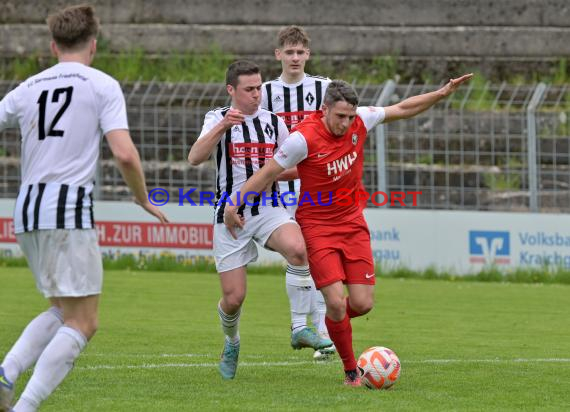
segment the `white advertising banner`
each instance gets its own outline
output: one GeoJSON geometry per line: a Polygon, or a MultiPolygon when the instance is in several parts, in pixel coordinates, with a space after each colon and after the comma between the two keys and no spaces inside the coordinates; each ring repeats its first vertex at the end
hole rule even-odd
{"type": "Polygon", "coordinates": [[[431,267],[459,274],[474,273],[479,272],[484,266],[493,264],[500,268],[559,266],[570,268],[570,215],[551,214],[442,211],[414,210],[378,210],[366,209],[365,214],[370,228],[373,252],[376,261],[387,267],[405,266],[414,269],[424,269],[431,267]]]}
{"type": "MultiPolygon", "coordinates": [[[[385,267],[407,267],[411,269],[420,270],[431,267],[460,274],[473,273],[490,264],[505,268],[523,267],[560,266],[570,269],[570,215],[443,211],[434,211],[411,209],[366,209],[365,214],[370,229],[372,248],[375,261],[385,267]]],[[[96,202],[94,213],[103,254],[109,258],[115,258],[123,254],[145,255],[149,254],[172,253],[180,259],[192,259],[212,255],[212,234],[213,208],[209,206],[167,205],[162,207],[169,217],[172,223],[168,225],[161,225],[139,207],[129,202],[101,202],[96,202]]],[[[21,254],[15,239],[12,220],[14,200],[0,200],[0,255],[5,256],[16,256],[21,254]]],[[[284,261],[279,254],[260,249],[259,263],[279,263],[284,261]]]]}

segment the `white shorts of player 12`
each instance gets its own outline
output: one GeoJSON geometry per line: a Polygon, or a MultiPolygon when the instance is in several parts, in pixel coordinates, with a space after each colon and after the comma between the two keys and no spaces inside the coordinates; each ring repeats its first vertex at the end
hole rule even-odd
{"type": "Polygon", "coordinates": [[[393,386],[399,378],[401,370],[401,366],[398,356],[390,349],[378,346],[366,349],[359,357],[357,364],[361,377],[362,383],[367,387],[371,389],[387,389],[393,386]]]}
{"type": "Polygon", "coordinates": [[[22,233],[16,235],[19,245],[27,259],[31,270],[35,277],[37,288],[46,298],[55,297],[80,297],[100,294],[102,289],[103,273],[101,252],[98,244],[97,233],[95,229],[50,229],[48,230],[38,230],[22,233]]]}

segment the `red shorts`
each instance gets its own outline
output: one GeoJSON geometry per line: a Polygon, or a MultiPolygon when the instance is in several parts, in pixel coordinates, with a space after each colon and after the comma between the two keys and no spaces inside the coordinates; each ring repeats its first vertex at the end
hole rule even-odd
{"type": "Polygon", "coordinates": [[[355,220],[334,226],[309,224],[305,225],[301,224],[302,232],[306,243],[311,274],[318,289],[336,282],[340,281],[346,284],[358,284],[375,285],[375,271],[371,248],[370,235],[367,224],[362,215],[355,220]]]}

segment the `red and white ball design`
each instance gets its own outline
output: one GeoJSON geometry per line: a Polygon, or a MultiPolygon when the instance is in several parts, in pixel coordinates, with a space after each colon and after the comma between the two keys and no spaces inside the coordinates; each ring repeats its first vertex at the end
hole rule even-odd
{"type": "Polygon", "coordinates": [[[366,349],[360,356],[357,363],[363,384],[371,389],[386,389],[391,387],[398,380],[401,371],[401,367],[399,359],[395,353],[390,349],[378,346],[366,349]]]}

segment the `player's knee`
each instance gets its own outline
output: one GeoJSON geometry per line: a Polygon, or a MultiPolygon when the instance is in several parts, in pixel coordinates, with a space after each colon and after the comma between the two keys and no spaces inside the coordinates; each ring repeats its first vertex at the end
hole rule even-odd
{"type": "Polygon", "coordinates": [[[245,293],[237,292],[233,292],[235,293],[226,294],[228,295],[224,296],[225,305],[229,310],[232,314],[233,313],[239,309],[243,303],[245,299],[245,293]]]}
{"type": "Polygon", "coordinates": [[[307,254],[306,249],[304,243],[300,242],[291,245],[288,249],[287,257],[288,263],[297,266],[302,266],[307,264],[307,254]]]}
{"type": "Polygon", "coordinates": [[[357,299],[353,300],[351,297],[350,304],[351,308],[356,312],[361,315],[363,315],[371,311],[374,305],[374,302],[372,297],[368,298],[363,298],[356,300],[357,299]]]}
{"type": "Polygon", "coordinates": [[[343,296],[329,296],[327,303],[327,315],[332,319],[336,321],[340,321],[345,317],[346,309],[346,304],[345,300],[343,296]]]}

